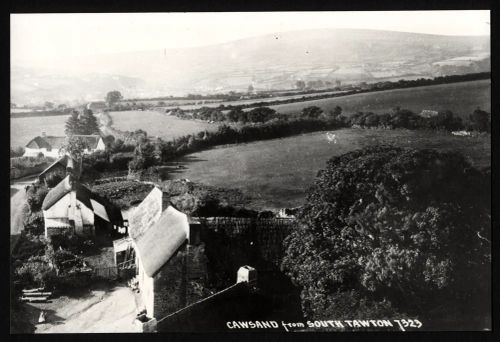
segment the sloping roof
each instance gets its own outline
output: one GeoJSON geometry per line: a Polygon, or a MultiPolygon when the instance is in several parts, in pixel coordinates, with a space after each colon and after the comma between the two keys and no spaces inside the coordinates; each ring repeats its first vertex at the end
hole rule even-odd
{"type": "MultiPolygon", "coordinates": [[[[83,204],[88,208],[95,212],[94,208],[92,205],[92,200],[104,206],[108,217],[112,223],[119,225],[123,225],[123,219],[120,210],[106,199],[92,192],[86,187],[77,182],[74,185],[77,200],[83,204]]],[[[48,192],[42,204],[42,210],[48,210],[56,203],[67,194],[71,192],[72,190],[69,180],[69,174],[61,182],[48,192]]]]}
{"type": "Polygon", "coordinates": [[[129,221],[129,235],[135,239],[142,235],[156,223],[165,209],[169,207],[168,200],[168,196],[157,187],[154,187],[142,202],[130,213],[128,221],[129,221]]]}
{"type": "Polygon", "coordinates": [[[133,239],[137,247],[140,259],[145,272],[149,277],[153,277],[161,268],[175,253],[184,243],[188,238],[189,225],[187,215],[178,211],[172,207],[168,207],[162,214],[157,222],[143,234],[133,239]]]}
{"type": "Polygon", "coordinates": [[[51,148],[52,146],[48,143],[44,137],[37,136],[29,142],[28,143],[26,146],[28,148],[36,149],[47,148],[51,148]]]}
{"type": "MultiPolygon", "coordinates": [[[[46,148],[60,149],[64,144],[66,140],[66,136],[47,136],[43,137],[37,136],[28,143],[26,147],[35,149],[46,148]]],[[[86,142],[90,149],[94,149],[97,147],[98,143],[102,136],[96,135],[74,135],[74,137],[81,138],[86,142]]]]}
{"type": "Polygon", "coordinates": [[[68,160],[68,156],[66,154],[58,159],[50,165],[44,170],[39,174],[39,177],[50,171],[56,167],[56,166],[61,165],[66,168],[68,160]]]}

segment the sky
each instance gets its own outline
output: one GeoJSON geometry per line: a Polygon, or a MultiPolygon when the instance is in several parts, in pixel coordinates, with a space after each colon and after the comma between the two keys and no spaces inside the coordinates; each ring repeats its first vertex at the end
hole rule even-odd
{"type": "Polygon", "coordinates": [[[254,36],[297,30],[321,28],[358,28],[447,35],[490,35],[490,11],[395,11],[393,12],[270,12],[218,13],[107,13],[85,14],[11,14],[11,64],[21,64],[41,65],[71,57],[132,51],[155,50],[169,48],[191,47],[221,43],[254,36]]]}

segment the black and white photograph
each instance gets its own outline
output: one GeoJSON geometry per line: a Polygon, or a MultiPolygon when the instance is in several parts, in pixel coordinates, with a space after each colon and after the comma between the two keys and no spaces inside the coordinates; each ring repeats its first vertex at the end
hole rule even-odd
{"type": "Polygon", "coordinates": [[[10,13],[10,334],[149,333],[239,333],[492,331],[491,68],[490,10],[352,11],[10,13]]]}

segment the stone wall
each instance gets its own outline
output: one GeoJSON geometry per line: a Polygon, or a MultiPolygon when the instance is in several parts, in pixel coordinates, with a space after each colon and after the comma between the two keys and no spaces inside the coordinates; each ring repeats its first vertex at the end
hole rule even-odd
{"type": "Polygon", "coordinates": [[[239,266],[250,263],[255,263],[258,259],[267,263],[272,267],[279,266],[284,252],[283,243],[284,239],[288,236],[296,223],[294,219],[274,218],[245,218],[223,217],[218,217],[214,218],[199,218],[204,229],[202,229],[202,239],[213,239],[218,240],[221,244],[224,240],[224,245],[232,250],[231,254],[238,259],[240,258],[237,254],[244,254],[243,261],[235,260],[239,266]]]}

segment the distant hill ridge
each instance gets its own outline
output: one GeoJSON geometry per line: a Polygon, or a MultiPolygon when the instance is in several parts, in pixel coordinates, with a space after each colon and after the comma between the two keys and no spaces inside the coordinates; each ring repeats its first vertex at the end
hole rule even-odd
{"type": "Polygon", "coordinates": [[[428,77],[473,72],[489,71],[490,38],[486,36],[451,36],[358,29],[317,29],[270,34],[207,46],[173,49],[162,49],[160,41],[158,50],[131,52],[91,56],[60,62],[57,70],[52,71],[56,77],[40,76],[33,86],[33,80],[13,72],[13,101],[22,102],[26,98],[54,100],[59,96],[80,98],[86,95],[90,98],[103,98],[106,92],[103,88],[113,86],[129,97],[176,95],[199,92],[205,93],[247,89],[251,83],[255,89],[289,88],[298,80],[315,80],[351,82],[376,81],[403,78],[428,77]],[[82,94],[85,85],[73,78],[65,79],[64,74],[75,70],[87,74],[107,74],[99,79],[95,78],[95,84],[82,94]],[[469,61],[449,61],[458,57],[476,57],[469,61]]]}

